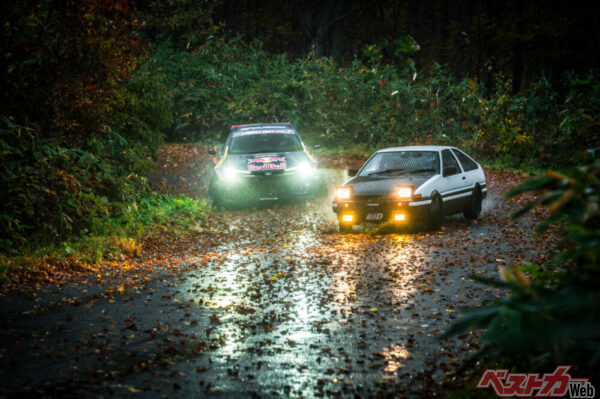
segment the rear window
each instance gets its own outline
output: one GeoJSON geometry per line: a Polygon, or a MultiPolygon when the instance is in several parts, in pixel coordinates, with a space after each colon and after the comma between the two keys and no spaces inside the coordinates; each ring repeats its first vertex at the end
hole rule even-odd
{"type": "Polygon", "coordinates": [[[302,147],[299,139],[295,134],[283,133],[269,133],[265,134],[252,134],[236,135],[231,139],[229,153],[232,154],[247,154],[267,152],[288,152],[301,151],[302,147]]]}
{"type": "Polygon", "coordinates": [[[456,149],[452,149],[453,153],[455,154],[463,168],[465,172],[477,169],[478,167],[477,163],[475,162],[469,157],[461,151],[456,149]]]}

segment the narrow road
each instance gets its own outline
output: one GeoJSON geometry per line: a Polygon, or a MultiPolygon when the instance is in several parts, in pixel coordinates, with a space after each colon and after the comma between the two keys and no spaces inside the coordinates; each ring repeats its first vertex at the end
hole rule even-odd
{"type": "MultiPolygon", "coordinates": [[[[440,232],[387,232],[367,227],[348,235],[338,235],[328,195],[311,203],[292,204],[252,210],[227,211],[218,215],[221,224],[209,233],[214,245],[192,245],[178,256],[145,258],[107,276],[90,276],[68,286],[48,287],[29,293],[8,293],[0,298],[0,398],[28,394],[36,397],[77,398],[117,397],[150,398],[175,397],[373,397],[380,393],[420,397],[439,391],[442,378],[451,378],[462,361],[478,348],[478,336],[467,334],[441,341],[438,336],[456,320],[464,307],[478,306],[506,294],[468,279],[469,274],[496,276],[498,269],[520,261],[542,262],[554,239],[534,236],[532,217],[513,223],[507,220],[515,205],[504,202],[493,184],[481,219],[471,223],[460,217],[447,218],[440,232]]],[[[331,188],[343,178],[339,171],[328,172],[331,188]]]]}

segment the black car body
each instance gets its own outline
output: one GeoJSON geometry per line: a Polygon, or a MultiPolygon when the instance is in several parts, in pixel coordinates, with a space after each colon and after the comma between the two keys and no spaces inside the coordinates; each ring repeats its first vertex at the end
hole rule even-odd
{"type": "Polygon", "coordinates": [[[469,219],[477,218],[481,210],[481,203],[487,192],[485,176],[480,165],[463,152],[453,147],[437,146],[408,146],[384,149],[373,154],[358,171],[349,174],[357,174],[346,182],[343,187],[338,187],[332,203],[333,210],[337,215],[341,231],[350,231],[353,225],[365,222],[381,223],[387,222],[399,225],[424,225],[434,229],[440,226],[444,216],[462,212],[469,219]]]}
{"type": "Polygon", "coordinates": [[[319,183],[317,171],[317,163],[308,152],[304,143],[295,128],[289,123],[271,123],[265,124],[236,125],[232,127],[224,145],[215,159],[215,164],[209,187],[209,195],[217,206],[226,206],[251,203],[258,201],[273,201],[309,197],[318,189],[319,183]]]}

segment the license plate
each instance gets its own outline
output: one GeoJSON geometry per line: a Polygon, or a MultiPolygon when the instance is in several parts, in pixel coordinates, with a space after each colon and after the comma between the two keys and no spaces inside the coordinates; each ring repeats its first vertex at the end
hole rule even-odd
{"type": "Polygon", "coordinates": [[[383,217],[383,213],[368,213],[366,217],[366,220],[371,221],[377,221],[382,219],[383,217]]]}

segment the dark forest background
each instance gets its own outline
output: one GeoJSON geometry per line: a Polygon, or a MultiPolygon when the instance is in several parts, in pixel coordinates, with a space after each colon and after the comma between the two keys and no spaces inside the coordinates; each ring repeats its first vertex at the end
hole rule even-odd
{"type": "Polygon", "coordinates": [[[493,82],[499,75],[510,81],[512,94],[531,87],[542,73],[552,81],[560,81],[565,71],[584,72],[599,65],[600,18],[594,1],[578,1],[410,0],[400,1],[304,0],[284,1],[226,0],[219,2],[205,2],[199,10],[197,1],[149,2],[138,2],[138,8],[149,24],[149,37],[156,41],[168,34],[180,46],[203,38],[207,26],[215,24],[228,34],[242,34],[247,42],[260,41],[266,51],[276,54],[285,52],[294,58],[310,55],[316,58],[331,57],[339,64],[347,64],[361,56],[368,45],[379,46],[384,63],[399,63],[405,60],[397,50],[406,37],[412,37],[419,48],[412,57],[417,70],[428,71],[436,63],[448,66],[449,71],[457,78],[470,77],[485,84],[488,90],[493,90],[493,82]]]}

